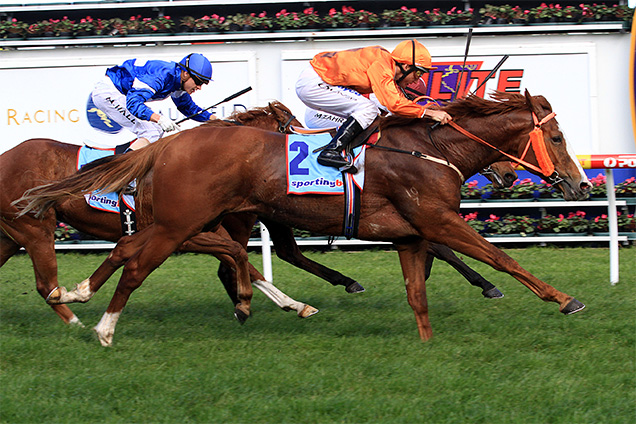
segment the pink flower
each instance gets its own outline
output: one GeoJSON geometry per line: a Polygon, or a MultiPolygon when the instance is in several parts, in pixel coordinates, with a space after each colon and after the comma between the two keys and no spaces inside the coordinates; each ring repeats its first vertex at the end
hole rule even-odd
{"type": "Polygon", "coordinates": [[[499,220],[500,218],[493,214],[490,214],[489,219],[484,220],[487,222],[494,222],[499,220]]]}

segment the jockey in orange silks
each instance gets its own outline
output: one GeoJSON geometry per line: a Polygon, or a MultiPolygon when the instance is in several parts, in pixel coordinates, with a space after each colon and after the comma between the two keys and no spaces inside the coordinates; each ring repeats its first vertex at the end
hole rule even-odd
{"type": "Polygon", "coordinates": [[[430,52],[416,40],[404,40],[391,52],[379,46],[331,52],[320,53],[313,58],[309,66],[301,74],[296,84],[296,93],[306,106],[341,117],[345,119],[332,140],[322,151],[317,159],[320,164],[338,168],[343,171],[354,170],[349,160],[338,153],[344,148],[363,130],[368,127],[379,114],[379,109],[374,103],[362,95],[373,93],[377,99],[390,113],[401,116],[419,118],[427,116],[444,124],[453,119],[445,112],[429,108],[429,105],[420,105],[408,99],[403,92],[404,87],[415,82],[426,72],[432,69],[430,52]]]}

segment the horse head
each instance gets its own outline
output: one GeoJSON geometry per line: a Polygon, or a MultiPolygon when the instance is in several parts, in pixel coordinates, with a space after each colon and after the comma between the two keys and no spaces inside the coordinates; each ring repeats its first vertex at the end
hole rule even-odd
{"type": "Polygon", "coordinates": [[[276,121],[278,122],[278,126],[276,130],[281,133],[291,133],[291,127],[302,127],[302,124],[297,120],[295,115],[285,105],[278,101],[274,101],[269,103],[267,107],[270,112],[272,116],[276,117],[276,121]]]}
{"type": "Polygon", "coordinates": [[[492,183],[494,188],[506,188],[511,187],[518,177],[516,172],[511,162],[507,161],[503,161],[494,163],[479,172],[488,179],[492,183]]]}
{"type": "Polygon", "coordinates": [[[561,131],[557,121],[553,118],[551,104],[542,96],[532,96],[526,89],[525,94],[526,101],[532,112],[535,126],[534,131],[540,130],[540,136],[536,140],[532,140],[532,132],[531,137],[532,148],[528,153],[529,158],[532,157],[539,164],[547,181],[559,188],[563,194],[565,200],[582,200],[587,198],[591,189],[591,185],[572,148],[566,141],[564,135],[561,131]],[[549,175],[545,175],[550,173],[550,168],[554,171],[549,175]]]}
{"type": "Polygon", "coordinates": [[[290,133],[290,126],[295,126],[302,127],[302,125],[288,108],[277,100],[264,107],[256,107],[243,112],[237,111],[233,112],[227,119],[245,126],[255,126],[272,131],[283,133],[290,133]]]}

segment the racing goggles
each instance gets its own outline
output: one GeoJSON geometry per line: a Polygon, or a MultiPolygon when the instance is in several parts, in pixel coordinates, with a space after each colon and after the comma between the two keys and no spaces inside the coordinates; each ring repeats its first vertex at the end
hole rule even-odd
{"type": "Polygon", "coordinates": [[[191,77],[193,80],[196,86],[201,86],[208,83],[206,82],[208,81],[204,81],[197,77],[194,73],[188,72],[191,77]]]}

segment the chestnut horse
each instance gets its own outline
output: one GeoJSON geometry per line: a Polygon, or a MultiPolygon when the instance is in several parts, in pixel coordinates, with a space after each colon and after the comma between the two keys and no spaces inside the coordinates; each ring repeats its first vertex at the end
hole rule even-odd
{"type": "MultiPolygon", "coordinates": [[[[10,204],[27,190],[43,183],[61,179],[76,173],[76,163],[79,146],[62,143],[48,139],[31,139],[0,155],[0,177],[3,189],[0,193],[0,267],[23,246],[31,258],[35,273],[37,290],[45,299],[58,285],[54,238],[56,219],[63,221],[84,232],[100,239],[116,241],[122,236],[121,224],[116,214],[99,211],[89,207],[83,199],[70,199],[59,204],[40,221],[27,216],[15,219],[16,210],[10,204]]],[[[342,285],[351,293],[364,290],[356,281],[304,257],[296,244],[290,229],[273,223],[270,232],[276,251],[281,258],[324,279],[335,285],[342,285]]],[[[267,106],[233,114],[228,118],[235,124],[253,126],[286,133],[291,125],[300,126],[289,109],[279,102],[272,102],[267,106]]],[[[431,254],[448,262],[474,285],[481,288],[483,296],[493,298],[503,296],[494,286],[467,266],[446,247],[431,245],[431,254]]],[[[302,317],[307,316],[316,309],[296,301],[287,296],[265,280],[252,266],[251,277],[259,289],[285,310],[294,310],[302,317]]],[[[256,217],[250,214],[236,214],[225,217],[223,225],[232,238],[246,246],[256,217]]],[[[219,269],[219,275],[233,301],[237,304],[233,271],[221,262],[219,269]]],[[[488,175],[494,184],[506,184],[514,171],[509,163],[495,164],[495,175],[488,175]]],[[[54,311],[67,323],[79,323],[78,319],[66,305],[50,304],[54,311]]],[[[142,209],[139,215],[141,228],[153,218],[142,209]]],[[[209,125],[228,126],[232,124],[213,120],[209,125]]]]}
{"type": "MultiPolygon", "coordinates": [[[[502,251],[486,241],[459,216],[460,188],[464,178],[495,162],[510,158],[521,158],[525,167],[558,187],[566,200],[579,200],[588,197],[590,184],[560,130],[548,101],[542,96],[533,97],[526,91],[525,95],[497,92],[492,101],[470,96],[443,107],[454,118],[453,125],[442,125],[433,131],[428,119],[385,118],[382,123],[380,144],[389,150],[374,148],[367,151],[366,164],[368,170],[361,200],[359,235],[360,239],[392,241],[397,249],[406,285],[407,299],[414,312],[421,340],[432,338],[425,285],[427,251],[430,242],[440,243],[514,277],[544,301],[557,303],[562,314],[572,314],[584,308],[582,303],[535,277],[502,251]]],[[[32,190],[21,199],[24,214],[32,211],[41,216],[59,200],[98,189],[120,191],[134,178],[141,178],[152,172],[153,224],[132,236],[122,238],[113,252],[87,281],[101,285],[121,264],[125,266],[111,303],[95,329],[103,345],[111,345],[117,320],[130,295],[154,269],[182,244],[205,229],[218,226],[225,214],[240,212],[253,213],[272,221],[322,234],[340,235],[344,202],[341,196],[286,196],[285,136],[248,127],[213,128],[199,127],[177,135],[168,143],[156,143],[144,149],[129,153],[79,175],[32,190]],[[198,172],[183,172],[194,168],[198,172]]],[[[234,312],[241,321],[249,316],[252,291],[248,275],[245,250],[219,236],[207,241],[217,243],[219,251],[233,256],[237,269],[240,302],[234,312]]],[[[138,190],[144,191],[143,179],[138,190]]]]}

